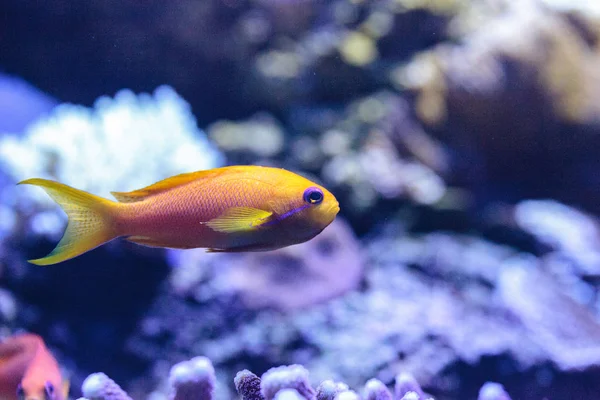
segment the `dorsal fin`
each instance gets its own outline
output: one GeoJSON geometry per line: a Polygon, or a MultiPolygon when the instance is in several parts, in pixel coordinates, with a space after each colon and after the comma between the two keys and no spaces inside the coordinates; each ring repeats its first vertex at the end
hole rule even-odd
{"type": "Polygon", "coordinates": [[[206,170],[180,174],[162,180],[144,188],[129,192],[110,192],[119,202],[128,203],[140,201],[147,197],[188,183],[200,179],[204,179],[214,177],[237,168],[239,167],[225,167],[206,170]]]}

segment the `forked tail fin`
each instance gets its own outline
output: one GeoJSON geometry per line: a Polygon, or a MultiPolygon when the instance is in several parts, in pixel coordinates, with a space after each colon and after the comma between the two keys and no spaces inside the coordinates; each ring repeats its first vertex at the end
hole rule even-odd
{"type": "Polygon", "coordinates": [[[64,211],[68,217],[68,223],[65,233],[53,251],[45,257],[28,261],[37,265],[52,265],[73,258],[95,248],[108,241],[114,239],[117,235],[113,226],[113,212],[114,202],[54,181],[37,178],[33,178],[18,183],[42,187],[48,194],[64,211]]]}

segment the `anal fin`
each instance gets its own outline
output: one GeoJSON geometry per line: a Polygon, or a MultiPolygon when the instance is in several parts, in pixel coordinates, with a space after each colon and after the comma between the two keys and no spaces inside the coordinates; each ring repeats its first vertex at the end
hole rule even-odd
{"type": "Polygon", "coordinates": [[[183,246],[158,240],[145,236],[130,236],[125,239],[133,243],[149,247],[171,248],[178,249],[188,249],[193,247],[187,246],[183,246]]]}
{"type": "Polygon", "coordinates": [[[205,251],[208,253],[231,253],[252,252],[258,252],[274,250],[280,248],[274,245],[270,245],[259,243],[256,244],[253,244],[244,246],[240,246],[227,248],[209,248],[205,251]]]}

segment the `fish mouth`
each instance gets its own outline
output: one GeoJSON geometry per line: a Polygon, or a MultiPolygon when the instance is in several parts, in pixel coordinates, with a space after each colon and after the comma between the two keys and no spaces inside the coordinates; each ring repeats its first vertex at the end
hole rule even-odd
{"type": "Polygon", "coordinates": [[[340,210],[339,204],[336,200],[336,202],[330,206],[329,210],[330,214],[331,212],[334,216],[337,215],[340,210]]]}

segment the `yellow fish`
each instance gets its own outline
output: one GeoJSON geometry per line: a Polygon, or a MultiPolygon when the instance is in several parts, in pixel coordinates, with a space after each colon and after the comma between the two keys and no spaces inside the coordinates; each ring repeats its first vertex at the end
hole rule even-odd
{"type": "Polygon", "coordinates": [[[105,199],[54,181],[36,178],[19,182],[41,187],[61,206],[68,216],[68,224],[63,237],[53,251],[45,257],[29,261],[38,265],[51,265],[73,258],[118,237],[126,237],[129,241],[147,246],[185,249],[202,247],[215,252],[266,251],[304,242],[314,237],[332,222],[339,211],[339,205],[335,197],[322,186],[284,169],[256,166],[231,166],[173,176],[147,187],[131,192],[111,192],[118,202],[105,199]]]}

